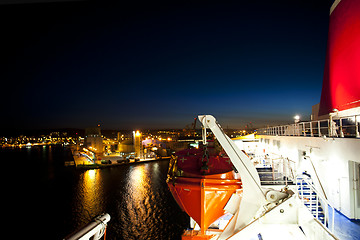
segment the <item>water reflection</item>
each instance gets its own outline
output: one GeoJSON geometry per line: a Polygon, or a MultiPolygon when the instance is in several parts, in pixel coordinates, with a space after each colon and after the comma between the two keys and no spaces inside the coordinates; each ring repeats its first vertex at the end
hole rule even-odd
{"type": "Polygon", "coordinates": [[[75,209],[75,214],[76,212],[78,218],[81,219],[81,224],[84,224],[97,215],[103,212],[103,204],[104,200],[103,197],[102,175],[103,173],[98,169],[92,169],[84,172],[79,176],[80,178],[78,183],[77,192],[77,201],[75,209]]]}
{"type": "Polygon", "coordinates": [[[137,202],[142,200],[146,198],[149,194],[149,190],[150,186],[149,184],[150,178],[149,180],[148,171],[145,169],[149,166],[147,165],[143,165],[141,166],[137,166],[131,169],[129,175],[127,185],[127,190],[129,194],[130,200],[137,202]]]}
{"type": "Polygon", "coordinates": [[[144,235],[148,232],[148,227],[153,225],[149,222],[150,218],[150,214],[154,212],[154,206],[151,206],[151,202],[153,202],[154,196],[151,190],[149,173],[147,164],[143,164],[145,165],[140,165],[130,168],[129,174],[128,174],[126,186],[125,205],[123,210],[121,214],[123,219],[131,220],[123,223],[126,225],[123,227],[125,238],[134,239],[144,239],[144,235]]]}
{"type": "Polygon", "coordinates": [[[107,233],[108,238],[113,240],[122,239],[130,240],[160,239],[179,239],[183,230],[188,223],[188,218],[177,206],[168,190],[165,182],[167,170],[167,162],[157,163],[158,162],[132,165],[125,165],[120,167],[89,170],[80,173],[75,194],[77,199],[76,203],[72,210],[75,215],[77,227],[87,223],[91,218],[104,212],[110,213],[111,218],[107,233]]]}

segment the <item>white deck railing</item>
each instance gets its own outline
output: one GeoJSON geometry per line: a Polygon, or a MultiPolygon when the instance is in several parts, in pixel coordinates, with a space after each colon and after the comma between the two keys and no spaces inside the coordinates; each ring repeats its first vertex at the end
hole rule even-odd
{"type": "Polygon", "coordinates": [[[91,239],[94,240],[98,240],[105,236],[107,224],[110,220],[110,215],[106,213],[101,215],[100,215],[95,218],[89,223],[76,231],[70,235],[64,238],[64,240],[87,240],[91,239]]]}
{"type": "Polygon", "coordinates": [[[354,115],[352,116],[337,118],[333,117],[330,119],[306,122],[301,122],[287,125],[277,126],[262,128],[257,131],[259,135],[288,136],[299,136],[322,137],[324,136],[329,137],[349,137],[360,138],[360,115],[354,115]]]}
{"type": "Polygon", "coordinates": [[[266,170],[267,168],[272,170],[270,171],[263,171],[259,172],[263,179],[261,181],[262,184],[282,184],[287,185],[295,182],[295,169],[296,163],[290,159],[280,156],[276,156],[275,158],[265,155],[258,155],[251,160],[257,164],[256,166],[266,170]]]}
{"type": "Polygon", "coordinates": [[[300,187],[300,190],[298,190],[298,195],[303,204],[307,203],[310,207],[309,208],[310,212],[315,215],[314,217],[318,219],[319,219],[319,210],[318,203],[320,203],[322,208],[324,211],[324,222],[320,221],[322,225],[328,229],[333,234],[334,234],[335,224],[335,208],[330,204],[322,193],[315,188],[315,186],[306,179],[305,178],[301,178],[299,182],[297,178],[297,187],[300,187]],[[304,187],[310,188],[309,195],[304,195],[305,192],[304,187]],[[311,209],[315,209],[315,213],[311,211],[311,209]],[[307,198],[303,196],[308,196],[308,198],[307,198]],[[315,197],[315,200],[312,199],[315,197]],[[329,214],[331,211],[331,215],[329,214]],[[312,193],[315,192],[315,194],[312,193]]]}

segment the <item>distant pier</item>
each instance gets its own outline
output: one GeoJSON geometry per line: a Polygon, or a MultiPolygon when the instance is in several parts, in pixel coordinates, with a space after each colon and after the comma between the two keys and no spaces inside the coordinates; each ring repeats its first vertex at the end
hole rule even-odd
{"type": "Polygon", "coordinates": [[[66,162],[65,165],[68,166],[75,166],[76,168],[89,169],[93,169],[111,167],[126,165],[131,164],[135,164],[149,162],[163,160],[170,160],[171,157],[158,157],[154,158],[134,159],[130,159],[124,160],[118,157],[119,158],[113,157],[114,156],[108,157],[104,156],[102,160],[97,160],[93,162],[89,160],[86,156],[81,156],[73,155],[74,161],[72,162],[66,162]]]}

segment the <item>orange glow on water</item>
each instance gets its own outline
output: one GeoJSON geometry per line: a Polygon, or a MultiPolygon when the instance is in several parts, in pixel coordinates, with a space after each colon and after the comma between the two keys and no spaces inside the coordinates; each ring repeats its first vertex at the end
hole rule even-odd
{"type": "Polygon", "coordinates": [[[77,189],[77,203],[78,205],[77,209],[85,209],[86,211],[81,212],[79,217],[84,220],[84,223],[88,221],[93,217],[103,212],[104,210],[102,205],[104,196],[103,189],[101,185],[101,181],[102,175],[100,169],[92,169],[86,171],[80,175],[79,183],[77,189]]]}

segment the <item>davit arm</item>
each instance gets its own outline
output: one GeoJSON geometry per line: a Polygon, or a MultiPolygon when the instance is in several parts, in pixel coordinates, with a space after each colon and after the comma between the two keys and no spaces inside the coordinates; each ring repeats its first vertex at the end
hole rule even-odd
{"type": "Polygon", "coordinates": [[[240,174],[243,188],[243,195],[240,206],[234,216],[221,235],[219,239],[225,239],[229,237],[240,230],[252,221],[261,207],[268,203],[266,196],[269,196],[269,191],[263,190],[260,183],[260,179],[255,167],[247,155],[241,151],[229,137],[225,133],[214,117],[210,115],[201,115],[197,117],[205,129],[207,128],[211,130],[229,157],[231,161],[239,173],[240,174]]]}

